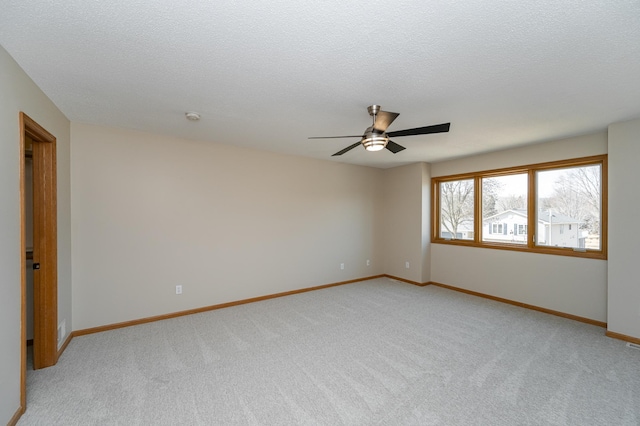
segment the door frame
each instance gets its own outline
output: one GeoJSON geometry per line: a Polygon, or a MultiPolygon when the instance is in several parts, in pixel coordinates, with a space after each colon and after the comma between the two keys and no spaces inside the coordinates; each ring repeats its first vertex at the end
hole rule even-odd
{"type": "Polygon", "coordinates": [[[25,155],[26,139],[31,138],[33,145],[33,170],[34,224],[33,263],[40,263],[40,269],[34,272],[38,274],[39,285],[35,285],[36,277],[34,277],[34,325],[33,360],[35,369],[48,367],[56,364],[58,359],[57,310],[57,178],[56,163],[56,138],[26,114],[21,111],[19,115],[20,137],[20,179],[21,286],[21,406],[26,410],[26,372],[27,368],[26,353],[26,288],[25,181],[25,155]]]}

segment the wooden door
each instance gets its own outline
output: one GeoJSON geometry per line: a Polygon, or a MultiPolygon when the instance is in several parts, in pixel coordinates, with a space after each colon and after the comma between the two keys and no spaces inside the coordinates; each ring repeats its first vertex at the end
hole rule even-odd
{"type": "MultiPolygon", "coordinates": [[[[24,113],[20,113],[21,139],[21,151],[24,160],[24,149],[27,138],[32,140],[33,176],[33,254],[34,272],[34,327],[33,356],[34,369],[49,367],[57,363],[57,201],[56,170],[56,138],[24,113]]],[[[25,243],[24,184],[24,166],[21,171],[22,245],[23,259],[26,251],[25,243]]],[[[22,322],[23,344],[26,337],[26,277],[23,273],[22,282],[22,322]]],[[[23,356],[26,375],[26,350],[23,356]]],[[[24,271],[26,267],[26,260],[23,266],[24,271]]]]}

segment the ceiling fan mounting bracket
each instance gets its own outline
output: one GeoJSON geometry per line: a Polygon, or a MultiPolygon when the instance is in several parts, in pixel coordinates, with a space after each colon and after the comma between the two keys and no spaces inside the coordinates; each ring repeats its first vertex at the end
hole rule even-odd
{"type": "Polygon", "coordinates": [[[381,110],[381,106],[379,105],[372,105],[367,108],[367,109],[370,116],[375,117],[380,110],[381,110]]]}

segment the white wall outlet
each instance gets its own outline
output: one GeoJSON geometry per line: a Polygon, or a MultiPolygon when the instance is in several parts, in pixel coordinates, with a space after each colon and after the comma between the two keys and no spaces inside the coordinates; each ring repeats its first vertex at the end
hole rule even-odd
{"type": "Polygon", "coordinates": [[[407,260],[405,263],[405,268],[408,269],[410,268],[410,264],[407,260]]]}
{"type": "Polygon", "coordinates": [[[370,266],[370,261],[368,258],[366,261],[366,266],[370,266]]]}
{"type": "Polygon", "coordinates": [[[175,291],[177,295],[183,294],[182,293],[182,285],[176,285],[176,287],[175,291]]]}
{"type": "Polygon", "coordinates": [[[345,264],[343,263],[340,264],[340,269],[343,270],[345,269],[345,264]]]}

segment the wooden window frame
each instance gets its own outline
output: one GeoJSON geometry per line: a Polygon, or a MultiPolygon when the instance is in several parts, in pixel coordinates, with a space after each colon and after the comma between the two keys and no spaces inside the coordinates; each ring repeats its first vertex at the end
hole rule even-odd
{"type": "Polygon", "coordinates": [[[499,169],[435,177],[431,179],[432,191],[432,203],[431,242],[435,244],[444,244],[546,254],[606,260],[608,240],[607,235],[608,221],[607,202],[608,198],[607,187],[607,154],[601,155],[563,160],[499,169]],[[535,233],[527,232],[527,244],[521,244],[482,241],[482,187],[481,183],[483,178],[502,176],[521,173],[526,173],[528,177],[527,212],[527,230],[536,230],[537,214],[536,172],[556,169],[578,167],[593,165],[601,165],[601,204],[600,219],[601,223],[600,236],[601,242],[599,250],[588,249],[582,250],[569,247],[552,247],[536,245],[534,241],[535,233]],[[474,240],[448,239],[440,237],[441,210],[440,205],[440,184],[444,182],[473,179],[474,183],[474,240]]]}

